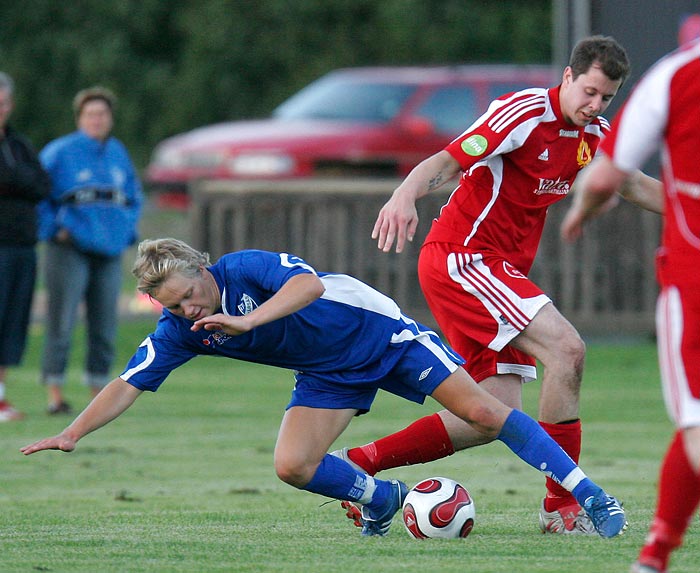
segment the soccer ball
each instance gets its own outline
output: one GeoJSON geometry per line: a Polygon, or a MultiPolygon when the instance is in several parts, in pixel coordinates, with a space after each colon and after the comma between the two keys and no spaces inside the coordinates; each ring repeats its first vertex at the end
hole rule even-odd
{"type": "Polygon", "coordinates": [[[422,481],[409,491],[404,501],[402,513],[404,525],[409,534],[416,539],[433,538],[466,538],[473,528],[475,519],[475,505],[470,495],[464,486],[451,479],[442,477],[434,477],[422,481]]]}

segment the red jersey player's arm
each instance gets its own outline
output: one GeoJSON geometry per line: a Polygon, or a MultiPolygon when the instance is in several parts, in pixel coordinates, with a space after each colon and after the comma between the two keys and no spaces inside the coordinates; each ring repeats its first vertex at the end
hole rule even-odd
{"type": "Polygon", "coordinates": [[[574,188],[574,200],[561,225],[561,236],[568,241],[573,241],[580,237],[584,223],[615,205],[617,198],[616,192],[630,202],[648,210],[659,213],[663,213],[663,188],[661,182],[637,170],[630,173],[621,170],[605,155],[601,155],[590,166],[585,169],[577,179],[574,188]]]}
{"type": "Polygon", "coordinates": [[[406,240],[412,241],[418,224],[418,218],[415,204],[418,199],[441,187],[460,172],[459,163],[447,151],[443,150],[426,159],[416,166],[394,192],[389,200],[380,211],[372,232],[372,239],[378,239],[378,247],[386,253],[390,250],[395,239],[397,253],[402,251],[406,240]]]}
{"type": "Polygon", "coordinates": [[[618,192],[625,200],[638,206],[650,211],[662,214],[664,210],[664,195],[662,182],[637,170],[623,183],[618,192]]]}
{"type": "Polygon", "coordinates": [[[573,202],[563,219],[560,230],[561,237],[568,241],[573,241],[579,238],[582,234],[584,223],[614,206],[618,199],[616,193],[625,183],[629,177],[628,173],[617,168],[606,155],[600,155],[587,167],[577,177],[573,190],[573,202]]]}

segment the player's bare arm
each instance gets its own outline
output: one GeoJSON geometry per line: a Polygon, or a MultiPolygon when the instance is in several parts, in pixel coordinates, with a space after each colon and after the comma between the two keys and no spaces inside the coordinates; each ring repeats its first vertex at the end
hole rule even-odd
{"type": "Polygon", "coordinates": [[[412,241],[414,237],[418,222],[418,217],[415,204],[418,199],[439,188],[452,179],[459,172],[460,167],[456,160],[446,151],[443,150],[423,161],[414,168],[394,192],[389,200],[380,211],[372,232],[372,239],[378,239],[378,248],[388,253],[396,240],[396,252],[400,253],[403,249],[407,240],[412,241]]]}
{"type": "Polygon", "coordinates": [[[616,199],[615,193],[620,189],[628,178],[629,174],[617,168],[605,155],[601,155],[579,175],[576,181],[572,205],[567,212],[561,225],[560,232],[563,239],[572,242],[581,237],[584,223],[605,211],[616,199]]]}
{"type": "Polygon", "coordinates": [[[115,378],[102,390],[73,422],[58,435],[46,438],[21,448],[20,452],[27,455],[44,450],[58,450],[69,452],[74,450],[77,442],[87,434],[105,425],[120,415],[133,404],[142,391],[129,384],[120,378],[115,378]]]}
{"type": "Polygon", "coordinates": [[[624,199],[644,209],[660,214],[664,213],[664,195],[662,182],[640,171],[636,171],[623,183],[618,192],[624,199]]]}
{"type": "Polygon", "coordinates": [[[202,318],[194,322],[191,328],[194,332],[202,328],[209,330],[220,330],[234,336],[242,334],[251,330],[256,327],[289,315],[303,308],[318,299],[325,292],[325,288],[319,277],[310,273],[297,275],[288,280],[276,294],[252,312],[242,316],[233,316],[220,313],[202,318]]]}

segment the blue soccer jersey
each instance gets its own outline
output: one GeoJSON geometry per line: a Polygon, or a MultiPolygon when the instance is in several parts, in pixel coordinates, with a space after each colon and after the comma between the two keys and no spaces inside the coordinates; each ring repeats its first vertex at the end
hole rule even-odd
{"type": "Polygon", "coordinates": [[[397,365],[410,341],[430,339],[430,344],[438,346],[450,371],[463,362],[460,357],[441,344],[435,333],[404,315],[393,300],[353,277],[344,274],[318,273],[303,260],[290,254],[248,250],[225,255],[210,268],[222,295],[220,312],[231,315],[245,315],[269,299],[293,276],[306,273],[317,274],[326,289],[320,298],[295,313],[256,328],[242,335],[232,336],[220,331],[190,331],[192,321],[175,315],[164,309],[155,331],[144,340],[120,377],[141,390],[155,391],[171,371],[197,355],[221,356],[280,367],[320,376],[329,382],[366,384],[385,376],[397,365]]]}

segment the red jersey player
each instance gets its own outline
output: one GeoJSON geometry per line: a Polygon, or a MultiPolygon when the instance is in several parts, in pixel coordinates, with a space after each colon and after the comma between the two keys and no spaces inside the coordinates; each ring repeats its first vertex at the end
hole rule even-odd
{"type": "MultiPolygon", "coordinates": [[[[591,161],[609,125],[602,115],[630,71],[626,51],[612,38],[597,36],[585,39],[575,47],[559,86],[548,89],[533,88],[498,98],[473,125],[441,151],[420,163],[404,180],[380,212],[372,234],[381,250],[401,252],[406,240],[412,240],[417,226],[416,200],[441,186],[461,172],[460,182],[434,222],[421,250],[418,269],[421,287],[435,318],[452,346],[466,359],[465,367],[481,386],[512,407],[522,409],[522,383],[536,378],[535,359],[545,366],[538,414],[542,426],[575,461],[579,458],[581,439],[579,396],[585,347],[574,327],[561,315],[544,292],[527,278],[539,243],[548,207],[568,194],[579,171],[591,161]]],[[[335,452],[371,473],[397,466],[431,461],[490,440],[445,411],[416,421],[404,430],[362,447],[335,452]]],[[[547,480],[547,493],[539,517],[543,532],[564,533],[595,533],[589,518],[567,491],[553,481],[547,480]]]]}
{"type": "Polygon", "coordinates": [[[677,429],[661,466],[656,512],[646,542],[631,570],[636,573],[666,573],[671,552],[680,545],[693,515],[697,512],[700,501],[700,297],[697,287],[697,270],[700,265],[700,165],[697,160],[697,150],[700,145],[700,119],[698,115],[700,96],[700,40],[695,40],[663,58],[643,76],[616,119],[612,133],[603,146],[604,155],[593,165],[562,225],[562,235],[572,240],[579,235],[583,223],[658,148],[662,147],[664,228],[661,247],[657,256],[658,277],[661,289],[657,304],[657,335],[662,382],[667,409],[677,429]]]}

